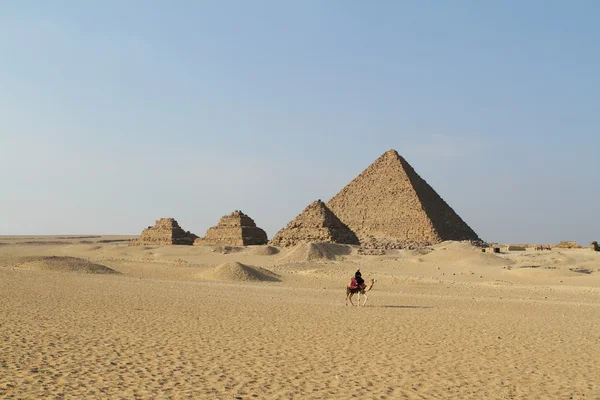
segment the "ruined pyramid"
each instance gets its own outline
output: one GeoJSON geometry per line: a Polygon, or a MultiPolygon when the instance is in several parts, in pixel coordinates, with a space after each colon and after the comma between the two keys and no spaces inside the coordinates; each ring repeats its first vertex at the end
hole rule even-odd
{"type": "Polygon", "coordinates": [[[477,235],[434,190],[429,184],[418,175],[405,159],[394,150],[389,150],[380,157],[327,203],[330,210],[359,236],[362,242],[376,238],[392,238],[400,242],[424,244],[431,244],[446,240],[479,240],[477,235]]]}
{"type": "Polygon", "coordinates": [[[196,245],[209,244],[235,246],[258,245],[263,245],[267,243],[267,235],[264,230],[256,226],[254,220],[238,209],[232,213],[221,218],[216,226],[209,228],[204,238],[197,239],[194,244],[196,245]]]}
{"type": "Polygon", "coordinates": [[[271,245],[284,247],[289,246],[294,246],[300,243],[315,242],[349,244],[359,244],[357,236],[342,222],[333,214],[321,200],[317,200],[304,209],[304,211],[290,222],[287,226],[278,232],[270,242],[271,245]]]}
{"type": "Polygon", "coordinates": [[[192,245],[194,241],[198,236],[188,231],[184,231],[179,225],[175,219],[171,218],[162,218],[157,220],[154,226],[150,226],[142,232],[139,239],[135,239],[129,242],[131,246],[144,245],[192,245]]]}

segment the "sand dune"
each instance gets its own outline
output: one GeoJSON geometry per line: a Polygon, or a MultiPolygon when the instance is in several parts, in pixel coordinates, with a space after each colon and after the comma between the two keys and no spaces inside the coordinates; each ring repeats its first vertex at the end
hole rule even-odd
{"type": "Polygon", "coordinates": [[[422,262],[436,264],[474,265],[475,266],[494,266],[494,267],[507,265],[511,265],[513,261],[507,259],[492,253],[482,253],[480,249],[461,250],[441,248],[428,254],[418,257],[422,262]]]}
{"type": "Polygon", "coordinates": [[[44,238],[42,245],[25,245],[1,239],[9,244],[0,247],[0,398],[66,398],[347,399],[352,398],[405,399],[595,399],[600,398],[598,322],[600,318],[600,254],[585,250],[528,251],[487,255],[464,243],[446,242],[422,251],[395,250],[381,256],[358,256],[352,247],[309,245],[283,250],[276,256],[259,255],[254,246],[224,255],[208,246],[129,247],[123,242],[100,243],[101,238],[91,238],[92,244],[66,239],[44,238]],[[366,309],[344,306],[344,287],[358,266],[366,279],[378,279],[366,309]],[[121,273],[113,276],[91,273],[62,273],[57,271],[95,271],[98,265],[121,273]],[[295,262],[281,262],[287,256],[295,262]]]}
{"type": "Polygon", "coordinates": [[[302,243],[295,246],[279,259],[279,262],[284,263],[313,262],[319,261],[334,260],[339,256],[350,254],[352,250],[352,246],[327,243],[302,243]]]}
{"type": "Polygon", "coordinates": [[[259,281],[279,281],[278,275],[266,269],[242,264],[238,262],[228,262],[222,264],[199,275],[199,277],[210,280],[236,282],[259,281]]]}
{"type": "Polygon", "coordinates": [[[64,256],[45,256],[35,257],[23,257],[14,267],[24,269],[42,271],[73,272],[75,273],[98,274],[117,274],[118,272],[103,265],[97,264],[81,258],[64,256]]]}
{"type": "Polygon", "coordinates": [[[280,252],[278,248],[273,246],[266,245],[264,246],[251,246],[249,253],[253,255],[265,256],[269,256],[278,254],[280,252]]]}

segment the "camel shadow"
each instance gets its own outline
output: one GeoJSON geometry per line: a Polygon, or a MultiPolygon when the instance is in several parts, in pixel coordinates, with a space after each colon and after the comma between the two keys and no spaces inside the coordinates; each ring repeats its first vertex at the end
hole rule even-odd
{"type": "Polygon", "coordinates": [[[379,305],[381,306],[376,305],[372,305],[372,307],[383,308],[387,308],[406,309],[431,309],[435,307],[428,306],[424,306],[398,305],[379,305]]]}

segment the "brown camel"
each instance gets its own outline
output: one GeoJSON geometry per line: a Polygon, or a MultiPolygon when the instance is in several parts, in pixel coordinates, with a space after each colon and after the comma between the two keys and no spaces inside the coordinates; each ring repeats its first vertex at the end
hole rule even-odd
{"type": "Polygon", "coordinates": [[[371,279],[365,288],[351,288],[347,285],[346,294],[346,306],[348,303],[348,299],[353,307],[354,305],[353,301],[352,303],[352,298],[354,294],[358,294],[358,302],[357,306],[360,306],[360,298],[361,294],[364,295],[365,299],[363,303],[363,307],[365,305],[368,299],[366,292],[370,291],[372,288],[375,281],[374,279],[371,279]]]}

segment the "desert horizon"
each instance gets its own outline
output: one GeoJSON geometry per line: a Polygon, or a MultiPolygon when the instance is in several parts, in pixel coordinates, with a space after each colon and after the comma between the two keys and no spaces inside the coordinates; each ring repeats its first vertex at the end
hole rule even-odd
{"type": "Polygon", "coordinates": [[[600,2],[241,1],[141,1],[53,2],[12,0],[0,7],[0,324],[0,399],[115,400],[173,399],[228,400],[468,399],[475,400],[600,400],[600,200],[598,141],[600,90],[600,2]]]}
{"type": "Polygon", "coordinates": [[[350,398],[355,397],[380,398],[597,398],[600,392],[595,377],[600,369],[597,328],[600,311],[600,253],[584,249],[526,250],[493,254],[465,242],[445,242],[414,250],[386,250],[384,255],[359,255],[357,245],[305,243],[291,247],[202,245],[129,246],[129,237],[106,237],[59,239],[61,235],[33,244],[30,236],[0,245],[0,338],[0,398],[350,398]],[[344,289],[357,268],[374,284],[365,307],[346,306],[344,289]]]}
{"type": "Polygon", "coordinates": [[[550,245],[485,243],[396,151],[387,151],[327,203],[316,199],[271,237],[240,209],[223,216],[201,236],[183,228],[175,218],[160,218],[136,235],[109,235],[0,236],[0,368],[0,398],[212,398],[217,399],[288,398],[345,399],[357,397],[385,399],[462,398],[467,399],[598,398],[600,390],[595,378],[600,370],[597,325],[600,309],[600,251],[596,242],[585,248],[570,240],[550,245]]]}

